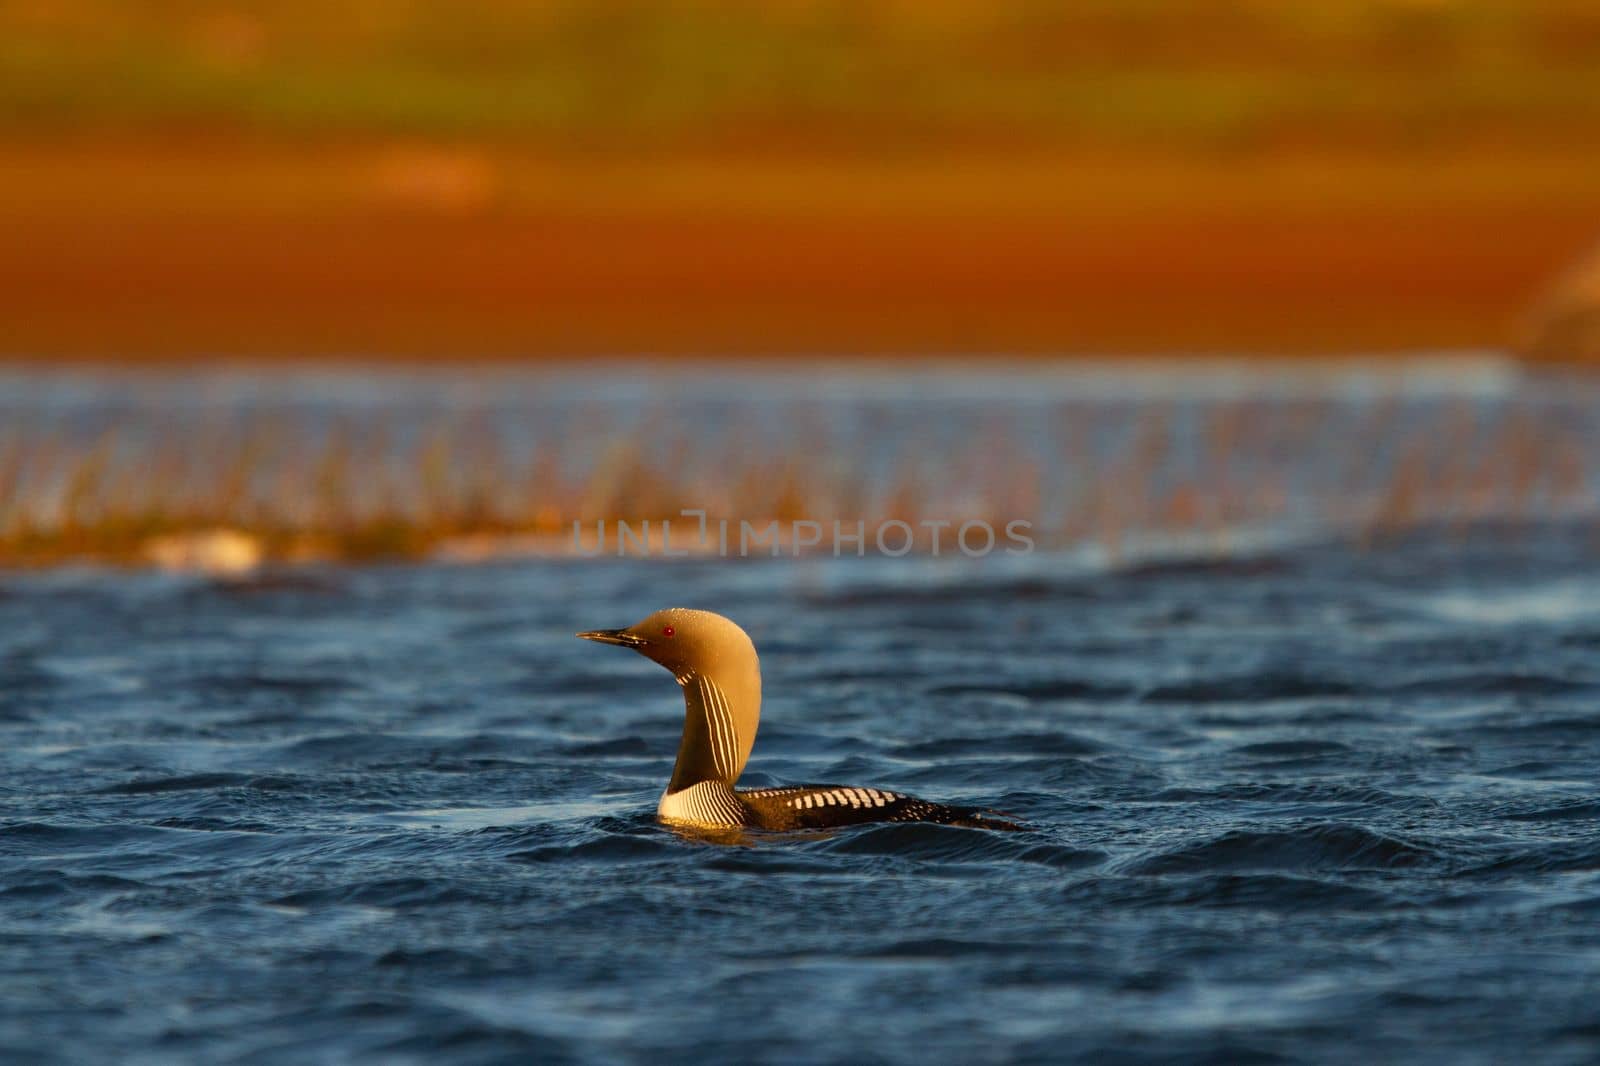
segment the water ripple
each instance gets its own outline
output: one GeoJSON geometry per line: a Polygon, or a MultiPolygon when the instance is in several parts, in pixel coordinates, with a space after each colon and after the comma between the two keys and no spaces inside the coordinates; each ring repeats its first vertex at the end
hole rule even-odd
{"type": "Polygon", "coordinates": [[[955,559],[893,572],[853,560],[681,568],[622,561],[365,568],[228,583],[90,573],[6,577],[0,628],[0,1058],[49,1062],[862,1061],[1086,1061],[1583,1061],[1592,1057],[1593,918],[1600,912],[1600,715],[1594,713],[1592,562],[1579,536],[1474,539],[1456,532],[1357,555],[1315,546],[1227,564],[1177,559],[1095,571],[1079,559],[1037,557],[998,579],[955,559]],[[838,779],[1014,812],[1024,833],[898,823],[794,835],[674,833],[653,822],[654,803],[671,771],[683,706],[670,678],[638,658],[574,641],[569,634],[691,598],[738,615],[765,649],[763,726],[744,784],[838,779]]]}

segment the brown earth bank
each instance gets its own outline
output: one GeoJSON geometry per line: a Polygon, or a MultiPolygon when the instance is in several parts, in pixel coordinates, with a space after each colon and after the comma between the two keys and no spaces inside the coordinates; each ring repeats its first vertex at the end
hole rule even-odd
{"type": "Polygon", "coordinates": [[[850,157],[553,158],[514,148],[395,143],[363,144],[54,141],[0,144],[0,355],[16,358],[164,359],[341,355],[466,358],[609,354],[720,355],[1211,352],[1313,354],[1376,350],[1505,347],[1546,286],[1600,235],[1600,159],[1485,147],[1436,156],[1295,153],[1209,158],[1085,154],[850,157]]]}

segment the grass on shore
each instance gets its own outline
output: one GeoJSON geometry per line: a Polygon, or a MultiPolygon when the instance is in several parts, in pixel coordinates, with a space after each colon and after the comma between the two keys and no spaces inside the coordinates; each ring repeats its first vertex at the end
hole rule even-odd
{"type": "Polygon", "coordinates": [[[864,520],[869,531],[885,520],[984,520],[997,529],[1026,518],[1040,547],[1097,544],[1114,555],[1129,535],[1166,534],[1212,537],[1224,548],[1233,530],[1291,525],[1364,541],[1428,523],[1534,519],[1591,512],[1600,431],[1582,403],[1486,405],[1470,399],[1416,403],[1390,395],[1370,401],[1242,399],[1202,403],[1065,401],[1047,410],[974,409],[930,428],[865,405],[846,418],[802,402],[768,413],[739,412],[713,431],[687,432],[672,405],[655,405],[627,423],[600,409],[564,422],[465,411],[435,412],[418,422],[381,411],[341,414],[317,426],[272,413],[220,415],[185,424],[124,414],[89,427],[41,419],[0,429],[0,566],[27,567],[81,560],[139,564],[186,559],[180,540],[227,529],[247,538],[251,562],[490,556],[509,548],[571,551],[573,521],[585,522],[584,545],[592,548],[595,521],[678,519],[690,507],[735,521],[864,520]]]}

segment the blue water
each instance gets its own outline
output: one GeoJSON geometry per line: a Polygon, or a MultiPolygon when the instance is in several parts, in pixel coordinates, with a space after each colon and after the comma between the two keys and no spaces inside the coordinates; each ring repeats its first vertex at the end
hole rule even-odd
{"type": "Polygon", "coordinates": [[[1600,1056],[1600,578],[1588,529],[1427,533],[1367,552],[1329,544],[1211,563],[1168,560],[1106,571],[1043,552],[1002,568],[992,560],[578,561],[311,570],[228,584],[190,577],[74,572],[0,578],[0,1055],[17,1062],[1004,1062],[1591,1062],[1600,1056]],[[574,630],[623,624],[670,603],[718,609],[744,623],[763,651],[767,698],[747,785],[816,780],[872,785],[1013,812],[1032,826],[1023,834],[907,824],[721,845],[674,835],[651,817],[674,752],[682,705],[668,675],[634,655],[573,640],[574,630]]]}

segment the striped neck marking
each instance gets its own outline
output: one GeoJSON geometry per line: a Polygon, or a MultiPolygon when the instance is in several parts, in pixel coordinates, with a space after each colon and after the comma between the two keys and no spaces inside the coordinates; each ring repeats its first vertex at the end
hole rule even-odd
{"type": "Polygon", "coordinates": [[[738,732],[725,693],[708,677],[690,670],[676,676],[678,681],[706,716],[706,734],[711,747],[712,762],[718,774],[730,783],[738,777],[740,752],[738,732]]]}
{"type": "Polygon", "coordinates": [[[658,817],[666,821],[693,825],[722,828],[741,827],[748,823],[745,808],[730,786],[720,781],[705,781],[676,792],[664,792],[658,805],[658,817]]]}

